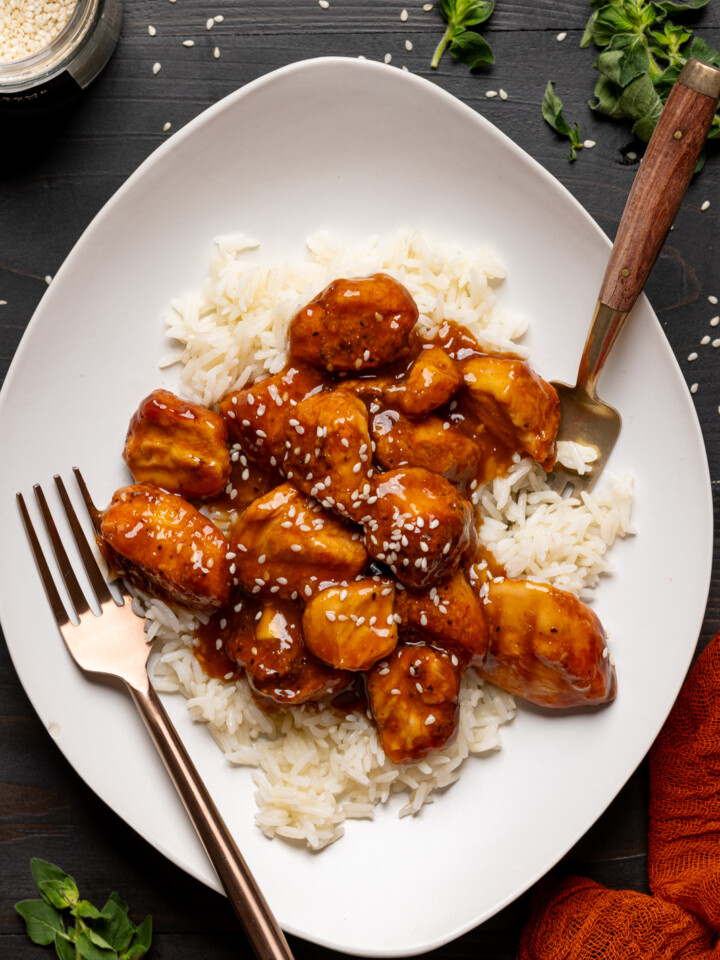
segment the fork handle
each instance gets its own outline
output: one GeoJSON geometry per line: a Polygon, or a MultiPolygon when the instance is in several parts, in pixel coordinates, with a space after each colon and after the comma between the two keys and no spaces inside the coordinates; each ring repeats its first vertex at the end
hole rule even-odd
{"type": "Polygon", "coordinates": [[[686,63],[671,91],[649,143],[626,202],[600,292],[599,301],[617,313],[628,313],[641,292],[679,208],[692,176],[720,97],[720,70],[690,57],[686,63]]]}
{"type": "Polygon", "coordinates": [[[147,688],[139,689],[128,684],[128,688],[137,707],[186,808],[192,822],[259,960],[293,960],[293,955],[281,930],[191,759],[186,750],[152,685],[148,681],[147,688]]]}

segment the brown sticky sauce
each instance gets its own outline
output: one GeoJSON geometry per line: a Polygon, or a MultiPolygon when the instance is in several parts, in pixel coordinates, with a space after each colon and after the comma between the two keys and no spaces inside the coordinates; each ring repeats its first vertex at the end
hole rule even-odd
{"type": "Polygon", "coordinates": [[[251,642],[254,638],[258,611],[262,611],[262,605],[254,599],[245,597],[241,598],[236,596],[233,601],[234,605],[214,613],[206,623],[200,625],[196,633],[195,656],[207,675],[217,679],[227,679],[230,673],[233,680],[242,675],[243,669],[227,655],[226,648],[232,638],[242,634],[251,642]]]}
{"type": "MultiPolygon", "coordinates": [[[[247,652],[256,642],[255,631],[264,604],[236,591],[231,605],[215,614],[198,629],[195,654],[205,673],[213,678],[234,680],[245,672],[228,654],[228,648],[237,654],[242,648],[247,652]]],[[[476,486],[508,472],[518,452],[479,421],[461,390],[447,404],[429,414],[447,422],[478,446],[481,452],[479,469],[464,484],[454,484],[464,493],[471,492],[476,486]]],[[[323,372],[321,390],[337,389],[346,380],[362,381],[381,378],[386,385],[394,380],[400,384],[423,349],[430,345],[441,347],[454,360],[459,361],[488,354],[467,331],[451,321],[445,321],[432,337],[426,338],[414,331],[409,335],[409,353],[396,363],[378,370],[360,371],[356,374],[335,374],[323,372]]],[[[255,460],[249,450],[238,451],[238,457],[234,463],[227,491],[207,502],[211,509],[226,515],[230,531],[238,518],[253,501],[284,481],[281,472],[255,460]]],[[[327,705],[343,716],[354,713],[366,716],[368,707],[364,676],[358,675],[347,689],[328,698],[327,705]]],[[[504,569],[486,548],[478,546],[477,551],[463,558],[464,569],[474,568],[474,581],[477,587],[487,578],[506,575],[504,569]]],[[[252,693],[263,709],[273,711],[284,708],[258,693],[251,684],[252,693]]],[[[296,365],[291,361],[280,374],[288,376],[296,365]]],[[[393,409],[387,394],[381,409],[393,409]]],[[[368,396],[365,400],[370,407],[374,401],[368,396]]],[[[252,673],[253,665],[248,662],[248,670],[252,673]]]]}
{"type": "Polygon", "coordinates": [[[227,487],[223,493],[209,501],[213,508],[227,515],[231,527],[253,501],[282,483],[285,479],[279,471],[251,460],[240,454],[237,460],[233,463],[227,487]]]}
{"type": "Polygon", "coordinates": [[[345,716],[355,713],[362,715],[366,715],[368,710],[368,702],[364,680],[358,676],[354,680],[351,686],[334,697],[332,699],[329,704],[330,708],[343,716],[345,716]]]}

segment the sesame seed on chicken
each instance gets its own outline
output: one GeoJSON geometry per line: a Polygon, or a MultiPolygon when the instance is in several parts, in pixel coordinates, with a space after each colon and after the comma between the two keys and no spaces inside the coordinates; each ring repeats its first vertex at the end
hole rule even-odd
{"type": "Polygon", "coordinates": [[[399,359],[408,353],[407,337],[418,317],[417,306],[406,288],[387,274],[379,273],[372,276],[353,279],[339,279],[332,282],[315,298],[297,312],[290,322],[289,331],[290,356],[329,372],[373,369],[399,359]]]}

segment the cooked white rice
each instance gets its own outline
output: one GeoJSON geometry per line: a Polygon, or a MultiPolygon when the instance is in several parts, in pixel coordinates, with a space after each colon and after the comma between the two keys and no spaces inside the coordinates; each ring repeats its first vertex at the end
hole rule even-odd
{"type": "MultiPolygon", "coordinates": [[[[245,678],[230,682],[210,679],[192,653],[194,616],[138,593],[137,604],[146,613],[148,636],[156,641],[152,678],[159,692],[183,692],[192,718],[205,724],[231,764],[254,767],[258,826],[266,835],[302,840],[316,850],[341,837],[345,819],[373,817],[374,809],[400,790],[407,796],[400,815],[412,814],[457,779],[467,757],[500,748],[500,727],[515,715],[514,699],[468,671],[462,685],[457,736],[449,746],[416,763],[395,765],[384,756],[375,728],[365,716],[309,705],[269,716],[253,700],[245,678]]],[[[430,333],[445,319],[463,324],[487,349],[524,352],[517,342],[527,325],[498,311],[492,283],[505,277],[503,268],[486,249],[471,254],[433,244],[417,232],[402,231],[382,242],[376,238],[354,246],[343,246],[323,232],[308,239],[308,256],[269,267],[258,259],[256,242],[240,234],[216,239],[217,251],[202,291],[175,301],[167,318],[168,334],[177,347],[162,365],[181,363],[179,392],[209,407],[255,378],[279,372],[286,362],[286,329],[292,314],[334,278],[385,271],[405,284],[419,305],[421,330],[430,333]]],[[[630,517],[632,490],[631,479],[609,479],[598,494],[563,499],[548,489],[541,467],[524,458],[514,465],[509,475],[473,490],[480,536],[511,576],[543,579],[586,599],[609,566],[605,555],[615,539],[632,532],[630,517]]],[[[592,451],[575,444],[562,444],[558,454],[563,464],[583,473],[592,459],[592,451]]]]}

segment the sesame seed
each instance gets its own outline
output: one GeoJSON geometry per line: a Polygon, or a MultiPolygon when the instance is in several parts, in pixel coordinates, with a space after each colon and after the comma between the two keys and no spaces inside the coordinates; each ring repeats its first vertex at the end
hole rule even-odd
{"type": "Polygon", "coordinates": [[[556,39],[559,43],[565,40],[567,36],[567,32],[564,31],[557,34],[556,39]]]}
{"type": "Polygon", "coordinates": [[[384,56],[384,63],[386,64],[390,64],[392,60],[392,54],[387,52],[384,56]]]}
{"type": "Polygon", "coordinates": [[[710,303],[714,305],[718,303],[718,297],[714,295],[709,295],[707,298],[710,303]]]}
{"type": "Polygon", "coordinates": [[[218,46],[215,46],[213,50],[213,56],[216,60],[220,58],[220,50],[218,46]]]}
{"type": "Polygon", "coordinates": [[[711,319],[709,323],[713,327],[717,326],[720,322],[720,316],[716,316],[711,319]]]}
{"type": "Polygon", "coordinates": [[[213,19],[216,23],[220,23],[224,21],[224,16],[220,14],[219,15],[215,15],[213,19]]]}
{"type": "Polygon", "coordinates": [[[156,28],[152,25],[148,25],[147,29],[150,36],[155,36],[156,34],[156,28]]]}
{"type": "Polygon", "coordinates": [[[161,63],[159,62],[155,62],[152,67],[152,71],[154,75],[157,75],[161,69],[161,63]]]}
{"type": "Polygon", "coordinates": [[[583,147],[587,149],[590,149],[596,146],[596,142],[594,140],[588,139],[583,141],[583,147]]]}
{"type": "Polygon", "coordinates": [[[508,95],[506,91],[505,90],[501,88],[499,91],[499,96],[501,100],[505,101],[508,99],[508,95]]]}
{"type": "Polygon", "coordinates": [[[292,544],[290,549],[294,552],[299,552],[302,550],[302,546],[299,544],[292,544]]]}
{"type": "Polygon", "coordinates": [[[498,95],[498,91],[492,90],[487,90],[485,93],[486,98],[490,99],[494,98],[498,95]]]}
{"type": "Polygon", "coordinates": [[[710,206],[710,202],[709,200],[705,200],[700,207],[701,211],[706,211],[710,206]]]}
{"type": "Polygon", "coordinates": [[[711,339],[709,335],[706,335],[702,337],[701,341],[701,345],[706,345],[711,342],[710,341],[711,339]]]}
{"type": "Polygon", "coordinates": [[[335,612],[331,611],[327,610],[329,611],[325,611],[326,618],[330,621],[333,622],[336,620],[336,616],[335,612]]]}
{"type": "Polygon", "coordinates": [[[328,9],[330,5],[328,0],[318,0],[318,5],[323,9],[328,9]]]}
{"type": "Polygon", "coordinates": [[[433,714],[429,714],[425,721],[425,725],[431,725],[435,723],[435,717],[433,714]]]}
{"type": "Polygon", "coordinates": [[[206,21],[206,28],[207,30],[211,30],[214,25],[215,22],[213,18],[208,18],[206,21]]]}
{"type": "Polygon", "coordinates": [[[693,383],[690,388],[690,392],[693,394],[697,393],[698,387],[698,383],[693,383]]]}
{"type": "Polygon", "coordinates": [[[400,14],[400,20],[403,22],[407,21],[408,17],[408,11],[405,9],[403,9],[400,14]]]}
{"type": "Polygon", "coordinates": [[[406,39],[404,44],[407,51],[412,51],[413,47],[412,41],[408,39],[406,39]]]}
{"type": "Polygon", "coordinates": [[[44,278],[46,285],[50,285],[52,281],[52,276],[47,274],[44,278]]]}
{"type": "Polygon", "coordinates": [[[720,339],[714,339],[712,342],[712,347],[716,348],[720,346],[720,339]]]}
{"type": "Polygon", "coordinates": [[[689,361],[693,361],[697,359],[698,358],[698,354],[696,352],[692,352],[688,355],[687,360],[689,361]]]}
{"type": "Polygon", "coordinates": [[[166,132],[171,129],[171,124],[170,122],[166,122],[163,127],[163,131],[166,132]]]}
{"type": "Polygon", "coordinates": [[[195,43],[194,40],[189,39],[187,40],[182,41],[182,45],[186,47],[193,47],[195,43]]]}

